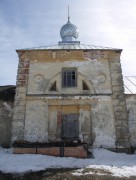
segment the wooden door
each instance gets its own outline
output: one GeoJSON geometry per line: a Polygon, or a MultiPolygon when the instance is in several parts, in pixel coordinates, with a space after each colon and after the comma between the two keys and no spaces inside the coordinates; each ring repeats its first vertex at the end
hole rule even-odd
{"type": "Polygon", "coordinates": [[[69,114],[63,114],[62,117],[62,138],[71,139],[73,139],[78,138],[79,134],[79,127],[78,118],[78,114],[76,113],[73,113],[69,114]]]}

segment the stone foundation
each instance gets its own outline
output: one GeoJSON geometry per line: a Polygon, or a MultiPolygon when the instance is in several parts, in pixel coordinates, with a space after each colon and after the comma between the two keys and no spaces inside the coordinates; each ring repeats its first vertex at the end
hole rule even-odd
{"type": "Polygon", "coordinates": [[[87,150],[83,147],[85,146],[79,146],[75,147],[52,147],[36,148],[23,148],[19,147],[18,149],[18,147],[14,148],[13,153],[16,154],[39,154],[52,156],[59,157],[66,157],[83,158],[87,158],[88,156],[87,150]]]}

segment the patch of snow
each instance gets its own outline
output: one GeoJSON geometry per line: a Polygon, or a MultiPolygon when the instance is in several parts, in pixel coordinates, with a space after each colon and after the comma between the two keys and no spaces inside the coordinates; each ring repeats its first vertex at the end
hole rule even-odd
{"type": "MultiPolygon", "coordinates": [[[[136,176],[136,154],[130,155],[123,153],[115,153],[104,149],[98,148],[93,150],[94,159],[78,159],[69,157],[69,158],[54,157],[43,155],[22,154],[12,154],[12,149],[6,149],[0,148],[0,171],[8,173],[22,173],[30,171],[35,171],[44,170],[48,168],[83,168],[76,171],[75,170],[75,175],[82,175],[83,169],[86,168],[102,169],[111,172],[114,176],[125,177],[136,176]]],[[[95,173],[90,170],[90,172],[86,172],[83,174],[95,173]]],[[[102,172],[98,173],[96,174],[105,174],[102,172]]]]}
{"type": "Polygon", "coordinates": [[[90,171],[91,172],[85,173],[76,172],[72,173],[72,175],[77,176],[78,176],[85,175],[83,176],[88,175],[93,175],[93,174],[102,176],[103,175],[108,175],[103,173],[98,173],[90,171]]]}
{"type": "Polygon", "coordinates": [[[71,174],[75,176],[80,176],[84,174],[81,172],[75,172],[71,174]]]}
{"type": "MultiPolygon", "coordinates": [[[[105,175],[109,172],[113,174],[111,174],[112,176],[125,177],[136,176],[136,166],[129,167],[125,166],[121,167],[114,166],[110,166],[98,165],[100,166],[96,165],[92,165],[92,166],[87,167],[90,168],[101,170],[106,170],[107,173],[93,173],[90,169],[90,172],[86,173],[83,174],[85,175],[90,174],[105,175]]],[[[81,175],[83,175],[82,173],[81,175]]]]}
{"type": "Polygon", "coordinates": [[[12,154],[13,152],[13,148],[4,148],[0,147],[0,155],[3,154],[12,154]]]}
{"type": "Polygon", "coordinates": [[[72,175],[77,176],[86,175],[90,174],[94,174],[95,173],[90,171],[89,173],[83,173],[83,170],[85,169],[80,169],[76,170],[73,174],[72,172],[72,175]]]}

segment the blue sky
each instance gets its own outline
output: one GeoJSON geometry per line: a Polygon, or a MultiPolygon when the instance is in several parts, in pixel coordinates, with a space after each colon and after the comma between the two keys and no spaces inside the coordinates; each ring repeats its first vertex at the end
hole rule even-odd
{"type": "Polygon", "coordinates": [[[59,34],[61,26],[67,22],[67,6],[70,5],[70,12],[71,22],[77,26],[79,30],[79,38],[76,40],[80,40],[84,44],[89,44],[99,46],[120,48],[123,49],[121,60],[122,67],[123,71],[123,75],[136,75],[136,6],[136,0],[76,0],[0,0],[0,85],[16,84],[16,80],[18,61],[18,57],[15,51],[16,49],[34,47],[50,45],[54,45],[58,43],[61,39],[59,34]]]}

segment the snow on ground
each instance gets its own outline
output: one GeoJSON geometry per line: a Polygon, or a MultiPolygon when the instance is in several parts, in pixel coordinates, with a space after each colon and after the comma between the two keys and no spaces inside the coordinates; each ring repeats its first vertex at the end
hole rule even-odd
{"type": "MultiPolygon", "coordinates": [[[[128,177],[132,176],[136,176],[136,154],[130,155],[123,153],[116,153],[103,149],[93,149],[94,159],[82,159],[70,158],[54,157],[43,155],[22,154],[18,155],[12,154],[12,149],[6,149],[0,148],[0,171],[7,173],[22,173],[30,171],[35,171],[44,170],[48,168],[83,168],[90,169],[90,168],[99,169],[105,170],[110,172],[115,176],[128,177]]],[[[79,170],[77,170],[77,173],[75,170],[75,175],[82,175],[82,173],[83,169],[79,170]]],[[[94,172],[90,171],[90,175],[94,172]]],[[[86,174],[89,174],[88,170],[86,174]]]]}

